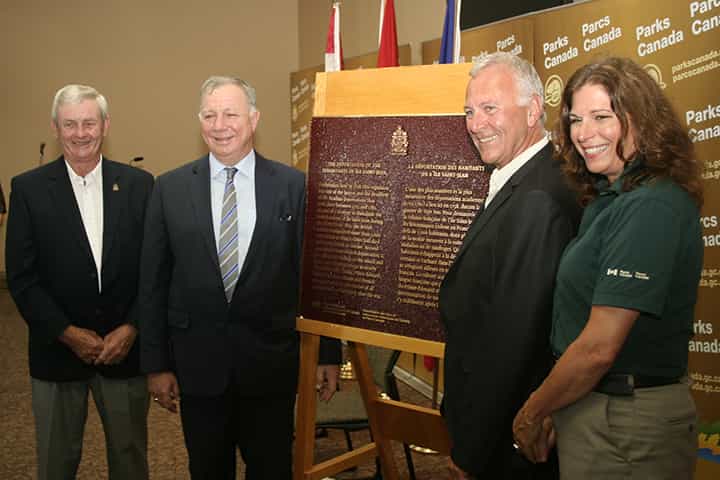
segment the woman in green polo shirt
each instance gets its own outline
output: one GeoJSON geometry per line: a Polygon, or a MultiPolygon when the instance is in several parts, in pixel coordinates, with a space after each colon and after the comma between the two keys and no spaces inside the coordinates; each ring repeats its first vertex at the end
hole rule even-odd
{"type": "Polygon", "coordinates": [[[610,58],[580,68],[569,80],[563,94],[561,117],[556,134],[567,177],[577,188],[585,209],[578,235],[566,248],[557,273],[551,344],[558,359],[554,369],[517,414],[513,427],[516,444],[531,461],[544,461],[549,447],[557,440],[561,479],[692,479],[697,449],[696,412],[686,378],[688,351],[703,253],[699,216],[703,190],[691,141],[662,91],[644,69],[629,59],[610,58]]]}

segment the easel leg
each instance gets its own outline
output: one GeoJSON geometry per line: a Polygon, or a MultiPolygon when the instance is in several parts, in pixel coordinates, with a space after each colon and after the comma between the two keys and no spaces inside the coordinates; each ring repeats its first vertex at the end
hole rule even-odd
{"type": "Polygon", "coordinates": [[[382,470],[384,480],[399,480],[399,475],[394,460],[391,441],[384,436],[378,417],[376,403],[378,399],[378,392],[373,377],[368,358],[366,345],[353,342],[348,342],[348,347],[351,358],[357,377],[358,383],[367,411],[369,424],[374,442],[377,447],[377,452],[380,459],[382,470]]]}
{"type": "Polygon", "coordinates": [[[312,468],[314,460],[316,408],[317,396],[315,389],[320,336],[306,333],[301,333],[300,354],[300,368],[297,405],[293,480],[305,480],[307,471],[312,468]]]}

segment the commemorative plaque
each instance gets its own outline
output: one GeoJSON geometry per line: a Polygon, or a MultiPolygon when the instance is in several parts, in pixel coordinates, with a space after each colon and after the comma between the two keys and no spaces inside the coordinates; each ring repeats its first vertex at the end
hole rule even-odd
{"type": "Polygon", "coordinates": [[[443,341],[438,309],[438,292],[441,281],[450,266],[466,232],[482,203],[487,190],[488,176],[467,134],[463,116],[415,116],[406,117],[313,118],[311,132],[311,158],[308,171],[308,193],[302,280],[301,315],[307,318],[430,340],[443,341]]]}

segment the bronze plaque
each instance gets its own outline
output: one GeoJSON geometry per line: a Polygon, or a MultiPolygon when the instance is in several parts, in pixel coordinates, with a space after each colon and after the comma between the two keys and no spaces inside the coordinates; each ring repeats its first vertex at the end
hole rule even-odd
{"type": "Polygon", "coordinates": [[[312,120],[302,281],[301,314],[307,318],[442,342],[444,337],[438,310],[439,286],[487,192],[488,176],[467,134],[463,116],[420,116],[416,117],[316,118],[312,120]]]}

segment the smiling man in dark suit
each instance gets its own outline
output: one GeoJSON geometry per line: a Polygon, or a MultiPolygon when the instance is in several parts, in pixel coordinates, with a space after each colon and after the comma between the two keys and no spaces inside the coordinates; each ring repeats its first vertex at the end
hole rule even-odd
{"type": "MultiPolygon", "coordinates": [[[[293,417],[299,362],[299,343],[295,322],[298,298],[305,199],[304,174],[290,167],[267,159],[254,151],[253,138],[259,119],[254,88],[235,77],[210,77],[201,88],[200,122],[202,135],[210,154],[159,177],[148,208],[141,276],[141,298],[144,311],[141,322],[141,368],[149,374],[149,388],[156,402],[174,412],[179,402],[192,479],[223,480],[236,478],[236,447],[245,461],[247,480],[291,480],[293,417]]],[[[340,347],[336,342],[322,347],[318,377],[322,399],[328,399],[336,388],[340,347]]]]}
{"type": "Polygon", "coordinates": [[[501,52],[481,57],[472,68],[465,101],[466,127],[485,164],[494,167],[486,200],[470,227],[440,289],[440,309],[446,330],[444,414],[453,444],[450,467],[454,477],[501,480],[546,479],[558,478],[554,459],[542,465],[529,464],[513,447],[512,420],[525,399],[543,379],[552,364],[549,342],[554,279],[561,252],[576,230],[580,210],[571,191],[565,186],[559,166],[552,158],[553,150],[544,128],[543,88],[537,73],[529,63],[513,55],[501,52]]]}
{"type": "Polygon", "coordinates": [[[148,479],[146,417],[149,404],[146,379],[140,375],[137,344],[137,286],[145,209],[153,184],[152,176],[140,170],[103,158],[100,151],[110,123],[106,99],[93,88],[80,85],[68,85],[57,92],[53,103],[51,124],[64,154],[55,161],[12,179],[6,249],[7,276],[10,292],[29,328],[29,359],[32,382],[32,406],[36,424],[39,479],[74,478],[80,461],[88,395],[90,389],[104,427],[110,479],[148,479]]]}

